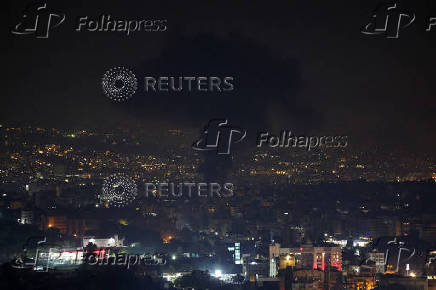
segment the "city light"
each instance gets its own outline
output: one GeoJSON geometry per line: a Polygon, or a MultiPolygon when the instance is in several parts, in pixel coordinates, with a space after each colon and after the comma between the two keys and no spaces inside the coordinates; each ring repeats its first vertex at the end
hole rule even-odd
{"type": "Polygon", "coordinates": [[[216,271],[215,269],[215,273],[214,276],[218,278],[222,277],[222,270],[217,269],[216,271]]]}
{"type": "Polygon", "coordinates": [[[423,29],[436,31],[436,4],[429,12],[408,0],[374,5],[362,0],[358,7],[328,1],[295,7],[294,0],[272,5],[267,1],[219,6],[209,1],[195,6],[178,3],[172,9],[178,12],[165,24],[143,15],[168,16],[168,6],[157,2],[150,7],[126,4],[118,10],[111,1],[71,10],[59,3],[32,1],[29,6],[18,4],[4,11],[11,22],[5,44],[9,44],[4,67],[0,133],[0,277],[0,288],[69,289],[86,285],[91,290],[109,285],[124,289],[281,289],[436,289],[436,131],[436,100],[431,92],[436,90],[435,72],[436,58],[430,46],[436,44],[436,32],[424,34],[423,29]],[[135,27],[143,31],[128,38],[116,32],[135,27]],[[77,27],[97,33],[79,34],[77,27]]]}
{"type": "Polygon", "coordinates": [[[417,277],[416,276],[416,273],[414,272],[410,272],[409,276],[413,278],[417,277]]]}

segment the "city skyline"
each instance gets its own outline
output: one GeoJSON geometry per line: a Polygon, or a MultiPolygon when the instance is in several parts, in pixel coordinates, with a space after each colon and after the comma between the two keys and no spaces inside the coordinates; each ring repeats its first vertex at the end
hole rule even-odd
{"type": "Polygon", "coordinates": [[[436,3],[429,1],[333,1],[139,1],[83,1],[7,1],[0,14],[6,21],[0,55],[3,60],[0,123],[0,289],[36,289],[95,289],[328,290],[350,289],[371,290],[436,290],[436,105],[435,90],[436,3]]]}

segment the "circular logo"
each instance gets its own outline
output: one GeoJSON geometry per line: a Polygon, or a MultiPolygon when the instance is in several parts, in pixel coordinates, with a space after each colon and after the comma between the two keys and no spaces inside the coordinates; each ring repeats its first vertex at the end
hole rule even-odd
{"type": "Polygon", "coordinates": [[[105,72],[105,73],[102,79],[102,86],[104,94],[110,99],[117,102],[124,102],[131,98],[137,89],[137,80],[135,74],[130,70],[123,67],[115,67],[105,72]]]}
{"type": "Polygon", "coordinates": [[[138,193],[136,182],[131,178],[121,173],[117,173],[111,175],[104,180],[102,188],[102,193],[99,197],[102,203],[107,203],[112,206],[117,207],[122,207],[127,205],[135,199],[138,193]]]}

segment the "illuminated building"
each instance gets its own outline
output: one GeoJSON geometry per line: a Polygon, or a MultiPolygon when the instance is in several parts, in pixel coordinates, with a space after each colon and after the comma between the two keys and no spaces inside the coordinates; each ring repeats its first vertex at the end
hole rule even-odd
{"type": "Polygon", "coordinates": [[[50,215],[46,216],[42,216],[41,221],[41,229],[46,230],[50,228],[54,228],[59,229],[60,233],[65,234],[76,237],[80,237],[84,235],[86,228],[87,230],[86,224],[86,220],[82,218],[63,216],[65,215],[50,215]]]}
{"type": "Polygon", "coordinates": [[[292,289],[323,289],[325,274],[323,271],[316,269],[302,269],[293,272],[292,283],[292,289]]]}
{"type": "Polygon", "coordinates": [[[375,277],[373,276],[352,275],[351,275],[350,275],[346,277],[345,282],[347,289],[368,290],[376,289],[375,288],[376,284],[375,277]]]}
{"type": "Polygon", "coordinates": [[[336,289],[343,289],[342,284],[342,272],[334,270],[330,271],[323,271],[319,269],[297,269],[291,270],[291,268],[287,268],[286,270],[279,270],[280,289],[289,289],[304,290],[309,289],[313,290],[336,289]]]}
{"type": "Polygon", "coordinates": [[[91,243],[95,244],[98,248],[115,247],[123,247],[124,245],[123,246],[124,239],[119,239],[117,234],[112,237],[108,238],[102,238],[98,239],[92,236],[85,237],[83,238],[82,243],[83,247],[85,247],[90,243],[91,243]]]}
{"type": "Polygon", "coordinates": [[[86,227],[86,223],[84,219],[76,218],[72,218],[68,220],[68,229],[67,234],[71,236],[78,237],[82,237],[85,232],[86,227]]]}
{"type": "Polygon", "coordinates": [[[284,258],[279,260],[279,270],[284,269],[286,269],[288,267],[295,267],[295,260],[296,262],[295,256],[287,255],[284,258]]]}
{"type": "Polygon", "coordinates": [[[342,270],[342,252],[340,247],[315,247],[311,244],[303,245],[298,248],[281,248],[279,243],[269,246],[270,272],[270,276],[276,278],[278,271],[281,267],[294,265],[296,269],[303,268],[319,269],[323,271],[334,268],[340,271],[342,270]]]}
{"type": "Polygon", "coordinates": [[[65,216],[47,216],[45,221],[43,223],[43,228],[45,229],[54,228],[59,229],[60,233],[65,234],[67,233],[68,225],[67,217],[65,216]]]}
{"type": "Polygon", "coordinates": [[[231,252],[232,252],[233,259],[235,264],[241,264],[241,253],[240,244],[239,242],[235,242],[233,247],[228,247],[228,251],[231,252]]]}
{"type": "Polygon", "coordinates": [[[366,246],[371,240],[367,238],[363,238],[362,236],[362,238],[354,240],[353,241],[353,247],[366,247],[366,246]]]}
{"type": "Polygon", "coordinates": [[[268,261],[263,259],[257,259],[247,254],[248,255],[244,255],[243,260],[242,267],[242,271],[246,279],[252,282],[257,281],[261,278],[268,277],[268,261]]]}
{"type": "Polygon", "coordinates": [[[433,285],[435,290],[436,288],[436,250],[431,250],[427,253],[426,264],[426,270],[429,287],[433,285]]]}
{"type": "Polygon", "coordinates": [[[369,260],[373,261],[375,264],[375,272],[378,273],[383,274],[385,271],[385,254],[382,252],[369,252],[368,255],[369,260]]]}
{"type": "Polygon", "coordinates": [[[39,225],[39,224],[41,220],[41,213],[39,210],[35,209],[22,209],[21,212],[20,224],[26,224],[39,225]]]}

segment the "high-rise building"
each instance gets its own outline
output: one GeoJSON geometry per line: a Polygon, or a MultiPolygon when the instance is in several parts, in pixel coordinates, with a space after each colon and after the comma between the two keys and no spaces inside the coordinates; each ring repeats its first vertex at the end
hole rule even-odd
{"type": "Polygon", "coordinates": [[[270,276],[273,277],[277,276],[278,270],[284,267],[290,266],[299,269],[305,268],[308,269],[319,269],[323,271],[330,268],[334,268],[340,271],[342,270],[342,252],[340,247],[316,247],[311,244],[302,245],[298,248],[281,248],[280,244],[270,245],[269,251],[270,267],[270,276]]]}
{"type": "Polygon", "coordinates": [[[369,252],[368,255],[369,260],[373,261],[375,264],[375,269],[376,273],[378,273],[383,274],[385,271],[385,254],[382,252],[369,252]]]}

